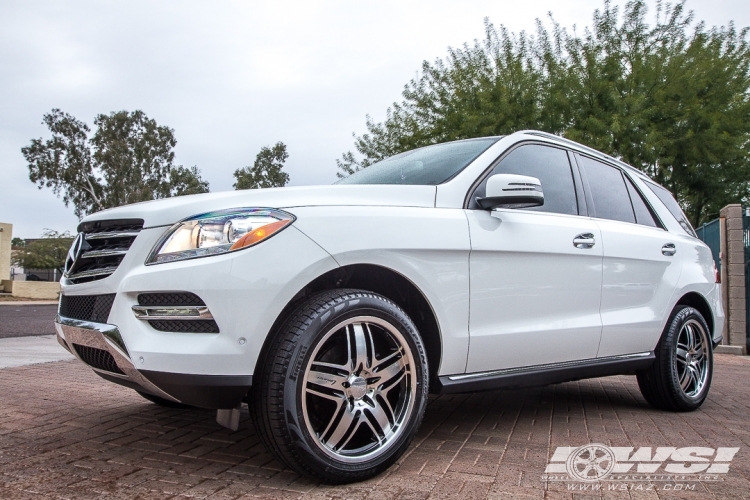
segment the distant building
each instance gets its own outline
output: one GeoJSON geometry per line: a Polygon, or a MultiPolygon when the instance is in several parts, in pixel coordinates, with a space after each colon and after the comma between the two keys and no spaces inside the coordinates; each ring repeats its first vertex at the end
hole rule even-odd
{"type": "Polygon", "coordinates": [[[10,281],[11,277],[11,254],[12,232],[12,224],[6,223],[0,223],[0,291],[3,291],[5,287],[5,281],[10,281]]]}

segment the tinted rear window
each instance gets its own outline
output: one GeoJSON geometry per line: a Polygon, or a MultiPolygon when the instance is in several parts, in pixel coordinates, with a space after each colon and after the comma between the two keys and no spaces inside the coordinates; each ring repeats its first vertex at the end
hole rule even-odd
{"type": "Polygon", "coordinates": [[[590,158],[578,155],[580,165],[582,166],[590,188],[594,206],[594,210],[596,218],[615,220],[624,222],[635,223],[636,221],[628,190],[620,170],[590,158]]]}
{"type": "Polygon", "coordinates": [[[438,185],[453,177],[499,139],[494,137],[446,143],[430,146],[402,153],[376,163],[341,180],[338,184],[393,184],[416,185],[438,185]]]}

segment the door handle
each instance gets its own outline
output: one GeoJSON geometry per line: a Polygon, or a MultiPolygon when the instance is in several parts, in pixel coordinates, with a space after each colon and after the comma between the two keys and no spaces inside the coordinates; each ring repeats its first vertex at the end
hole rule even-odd
{"type": "Polygon", "coordinates": [[[666,256],[674,256],[676,252],[676,246],[672,243],[668,243],[662,246],[662,254],[666,256]]]}
{"type": "Polygon", "coordinates": [[[573,241],[573,245],[577,248],[581,249],[585,249],[592,248],[595,244],[595,236],[591,233],[583,233],[576,236],[573,241]]]}

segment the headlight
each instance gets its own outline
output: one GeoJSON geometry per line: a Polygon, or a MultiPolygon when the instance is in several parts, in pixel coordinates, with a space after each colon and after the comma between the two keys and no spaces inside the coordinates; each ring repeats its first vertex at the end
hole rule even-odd
{"type": "Polygon", "coordinates": [[[294,216],[280,210],[272,209],[257,209],[245,208],[206,213],[189,218],[172,226],[154,247],[146,263],[151,264],[169,262],[227,253],[253,246],[285,228],[295,220],[294,216]]]}

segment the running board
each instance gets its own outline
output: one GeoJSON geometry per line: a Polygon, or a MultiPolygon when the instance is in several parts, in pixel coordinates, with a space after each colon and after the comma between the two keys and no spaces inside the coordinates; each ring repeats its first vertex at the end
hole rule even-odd
{"type": "Polygon", "coordinates": [[[438,378],[438,393],[445,394],[509,388],[531,387],[598,377],[629,373],[649,367],[655,359],[653,351],[634,354],[591,359],[483,372],[442,376],[438,378]]]}

